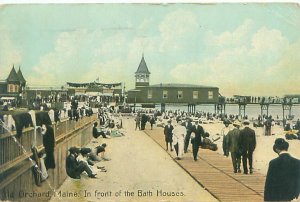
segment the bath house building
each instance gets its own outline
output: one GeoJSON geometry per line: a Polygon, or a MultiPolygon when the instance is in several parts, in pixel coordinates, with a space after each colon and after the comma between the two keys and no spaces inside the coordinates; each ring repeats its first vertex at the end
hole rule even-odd
{"type": "Polygon", "coordinates": [[[162,104],[162,109],[164,104],[188,104],[193,108],[192,111],[194,111],[195,105],[202,104],[217,104],[219,100],[219,88],[217,87],[199,85],[189,84],[167,83],[162,83],[158,84],[150,85],[150,72],[146,64],[145,60],[143,56],[136,72],[135,73],[135,89],[129,90],[128,92],[127,103],[138,103],[143,105],[147,105],[162,104]]]}

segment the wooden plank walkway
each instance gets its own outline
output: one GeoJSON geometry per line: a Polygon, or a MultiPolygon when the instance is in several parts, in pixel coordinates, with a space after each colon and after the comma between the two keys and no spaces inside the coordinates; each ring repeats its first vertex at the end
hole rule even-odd
{"type": "MultiPolygon", "coordinates": [[[[204,149],[200,149],[198,154],[199,158],[197,162],[194,161],[191,152],[187,152],[181,160],[175,160],[180,166],[202,186],[208,191],[216,198],[220,201],[263,201],[263,194],[264,190],[265,176],[259,173],[254,172],[253,174],[249,175],[245,175],[241,173],[233,173],[232,165],[230,156],[227,158],[217,153],[210,150],[204,149]]],[[[165,143],[163,132],[163,128],[156,128],[153,130],[147,130],[143,131],[149,136],[156,142],[164,149],[166,148],[165,143]]],[[[174,158],[176,153],[168,151],[169,155],[174,158]]]]}

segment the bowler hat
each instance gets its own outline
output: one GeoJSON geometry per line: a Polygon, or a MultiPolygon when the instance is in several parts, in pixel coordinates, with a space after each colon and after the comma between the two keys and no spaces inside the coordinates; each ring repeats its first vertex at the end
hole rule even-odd
{"type": "Polygon", "coordinates": [[[71,147],[70,146],[69,151],[71,154],[77,153],[80,153],[80,149],[74,146],[75,147],[71,147]]]}
{"type": "Polygon", "coordinates": [[[273,151],[277,153],[276,150],[277,149],[281,151],[283,150],[287,151],[289,146],[289,143],[282,138],[277,138],[275,141],[274,145],[273,146],[273,151]]]}
{"type": "Polygon", "coordinates": [[[84,155],[90,153],[91,152],[91,148],[81,148],[80,151],[80,153],[84,155]]]}

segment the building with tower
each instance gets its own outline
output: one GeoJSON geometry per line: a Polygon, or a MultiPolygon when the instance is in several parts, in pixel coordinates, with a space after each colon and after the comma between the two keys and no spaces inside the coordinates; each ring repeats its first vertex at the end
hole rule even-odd
{"type": "MultiPolygon", "coordinates": [[[[200,104],[217,104],[219,100],[219,89],[218,87],[198,85],[191,84],[165,83],[150,85],[150,72],[147,66],[145,60],[143,55],[137,70],[135,73],[135,89],[134,89],[128,91],[127,103],[132,104],[140,104],[146,106],[154,106],[160,103],[163,107],[166,104],[186,104],[191,107],[193,112],[195,109],[195,105],[200,104]]],[[[196,79],[195,77],[190,79],[196,79]]]]}
{"type": "Polygon", "coordinates": [[[143,55],[140,63],[136,72],[135,73],[135,85],[136,89],[138,87],[142,87],[149,86],[149,83],[150,73],[146,64],[144,57],[144,55],[143,55]]]}
{"type": "Polygon", "coordinates": [[[25,87],[26,85],[26,81],[23,75],[20,66],[17,73],[14,66],[13,66],[8,76],[5,80],[0,81],[0,100],[4,101],[17,100],[21,100],[24,94],[25,87]]]}

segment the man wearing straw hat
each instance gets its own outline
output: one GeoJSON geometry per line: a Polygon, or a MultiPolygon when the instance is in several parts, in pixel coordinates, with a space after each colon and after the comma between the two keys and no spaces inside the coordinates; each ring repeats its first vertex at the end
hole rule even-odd
{"type": "Polygon", "coordinates": [[[164,128],[164,132],[166,145],[166,149],[168,152],[168,144],[170,144],[170,148],[172,152],[173,151],[172,146],[173,130],[174,128],[171,123],[173,121],[169,120],[168,119],[168,123],[164,128]]]}
{"type": "Polygon", "coordinates": [[[186,122],[185,120],[184,126],[186,129],[185,137],[184,142],[184,153],[187,153],[188,148],[189,144],[192,131],[193,124],[192,126],[191,119],[188,117],[186,117],[186,122]]]}
{"type": "Polygon", "coordinates": [[[179,160],[182,158],[184,151],[184,137],[186,132],[186,128],[182,125],[182,123],[181,119],[179,119],[176,126],[174,127],[173,134],[173,143],[176,153],[176,159],[179,160]]]}
{"type": "Polygon", "coordinates": [[[240,167],[241,158],[239,142],[240,132],[239,128],[240,126],[240,122],[239,120],[235,120],[233,123],[234,128],[230,131],[228,133],[228,147],[231,154],[232,161],[234,173],[241,172],[240,167]]]}
{"type": "Polygon", "coordinates": [[[202,141],[201,140],[201,136],[205,135],[204,134],[204,130],[203,127],[198,124],[199,122],[199,120],[197,119],[194,120],[195,124],[195,126],[194,124],[192,130],[195,135],[196,136],[191,139],[193,154],[194,161],[197,161],[198,157],[197,159],[199,149],[199,145],[200,146],[202,141]]]}

